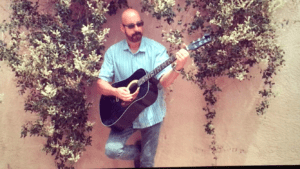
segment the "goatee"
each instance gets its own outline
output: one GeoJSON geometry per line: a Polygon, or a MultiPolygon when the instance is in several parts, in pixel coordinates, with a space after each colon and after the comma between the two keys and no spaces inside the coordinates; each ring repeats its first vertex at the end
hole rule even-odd
{"type": "Polygon", "coordinates": [[[140,32],[136,32],[131,36],[129,36],[126,32],[126,35],[129,40],[129,41],[133,42],[137,42],[141,41],[142,37],[142,33],[140,32]]]}

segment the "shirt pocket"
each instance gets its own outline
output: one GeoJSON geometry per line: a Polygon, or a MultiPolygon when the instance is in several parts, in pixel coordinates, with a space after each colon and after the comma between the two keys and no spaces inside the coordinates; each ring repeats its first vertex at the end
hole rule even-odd
{"type": "Polygon", "coordinates": [[[118,58],[116,58],[115,67],[116,67],[115,80],[116,82],[124,80],[131,76],[132,72],[133,74],[132,67],[133,67],[132,64],[132,58],[131,60],[129,55],[128,57],[126,54],[122,56],[118,56],[118,58]]]}
{"type": "Polygon", "coordinates": [[[147,56],[147,54],[143,52],[140,52],[138,55],[134,56],[133,63],[132,61],[133,69],[134,73],[137,70],[142,68],[142,69],[146,70],[147,73],[153,70],[154,68],[153,69],[153,64],[151,58],[147,56]]]}

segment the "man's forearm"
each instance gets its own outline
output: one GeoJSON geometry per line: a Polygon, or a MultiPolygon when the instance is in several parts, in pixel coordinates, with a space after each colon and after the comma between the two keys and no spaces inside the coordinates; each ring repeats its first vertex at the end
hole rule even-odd
{"type": "Polygon", "coordinates": [[[104,80],[100,79],[98,79],[97,82],[97,91],[100,95],[101,94],[109,96],[111,95],[112,96],[116,96],[116,88],[112,87],[110,83],[104,80]]]}
{"type": "Polygon", "coordinates": [[[178,76],[180,74],[172,70],[170,71],[165,74],[160,78],[160,82],[163,87],[166,88],[172,84],[178,76]]]}
{"type": "MultiPolygon", "coordinates": [[[[177,59],[175,65],[176,66],[172,69],[181,70],[183,68],[188,58],[189,54],[185,49],[180,49],[175,55],[177,59]]],[[[161,85],[165,88],[171,85],[178,76],[180,73],[173,70],[170,71],[162,76],[160,79],[160,81],[161,85]]]]}

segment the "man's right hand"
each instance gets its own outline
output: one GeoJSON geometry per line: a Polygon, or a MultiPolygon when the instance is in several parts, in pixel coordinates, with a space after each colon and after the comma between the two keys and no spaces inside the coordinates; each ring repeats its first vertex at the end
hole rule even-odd
{"type": "Polygon", "coordinates": [[[129,88],[123,87],[118,87],[120,88],[116,88],[116,94],[115,96],[120,99],[124,101],[132,101],[133,99],[132,93],[131,95],[130,92],[128,89],[129,88]]]}

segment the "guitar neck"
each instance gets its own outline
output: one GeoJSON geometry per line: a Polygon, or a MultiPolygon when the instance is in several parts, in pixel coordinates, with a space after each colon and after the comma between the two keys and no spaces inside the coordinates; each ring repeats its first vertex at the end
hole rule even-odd
{"type": "Polygon", "coordinates": [[[160,65],[150,72],[148,73],[140,79],[138,81],[138,86],[140,86],[144,83],[149,80],[156,75],[165,68],[171,64],[176,60],[177,60],[177,58],[173,56],[171,57],[160,65]]]}
{"type": "MultiPolygon", "coordinates": [[[[138,86],[140,86],[144,83],[149,80],[156,75],[165,68],[169,65],[173,63],[173,62],[178,59],[172,55],[171,57],[160,65],[150,72],[148,73],[140,79],[138,81],[138,86]]],[[[186,47],[186,50],[194,50],[205,44],[209,42],[211,42],[211,38],[209,34],[205,34],[202,38],[197,40],[198,41],[194,41],[186,47]]]]}

